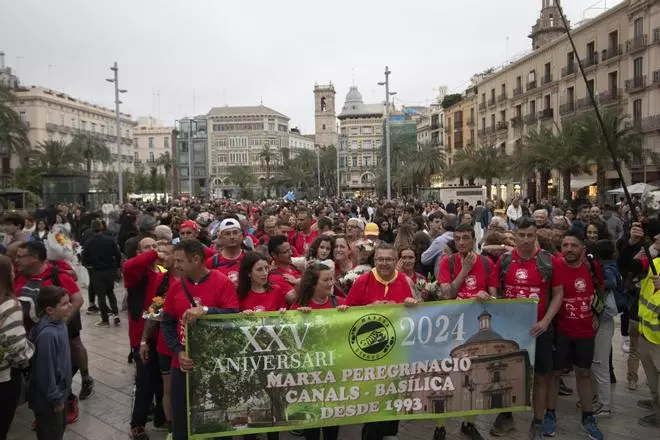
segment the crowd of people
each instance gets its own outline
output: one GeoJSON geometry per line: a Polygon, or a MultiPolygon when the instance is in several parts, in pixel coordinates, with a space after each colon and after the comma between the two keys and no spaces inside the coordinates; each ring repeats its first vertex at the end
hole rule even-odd
{"type": "MultiPolygon", "coordinates": [[[[462,201],[437,202],[357,200],[279,201],[177,201],[159,204],[130,203],[120,207],[105,204],[97,213],[64,204],[27,213],[7,212],[2,218],[4,239],[0,261],[0,375],[0,440],[6,437],[24,387],[34,416],[38,439],[62,439],[67,425],[78,420],[78,400],[90,398],[94,388],[81,335],[80,312],[99,316],[98,327],[120,325],[122,304],[127,312],[128,328],[127,353],[136,370],[130,433],[134,440],[148,440],[147,424],[171,431],[175,440],[187,439],[186,376],[196,365],[185,353],[184,326],[207,314],[292,310],[313,314],[314,309],[350,307],[389,303],[412,307],[426,301],[538,298],[538,314],[530,334],[536,338],[533,392],[533,418],[529,431],[532,439],[554,436],[563,416],[556,412],[558,396],[574,394],[562,378],[574,373],[582,428],[589,439],[604,439],[596,418],[612,416],[612,384],[617,382],[612,365],[612,351],[621,349],[628,355],[626,385],[633,391],[640,386],[638,373],[640,361],[648,381],[651,398],[637,402],[646,413],[638,423],[657,428],[660,417],[660,294],[660,277],[652,274],[651,263],[660,270],[660,219],[622,202],[611,206],[535,203],[515,198],[508,207],[479,202],[474,207],[462,201]],[[56,257],[49,234],[66,235],[82,249],[73,261],[56,257]],[[154,297],[164,298],[160,320],[144,319],[154,297]],[[416,288],[419,279],[437,280],[440,292],[431,296],[416,288]],[[612,347],[616,316],[620,315],[623,347],[612,347]],[[88,276],[88,298],[84,299],[78,286],[85,272],[88,276]],[[115,282],[121,279],[126,290],[123,303],[116,297],[115,282]],[[80,372],[82,386],[77,396],[72,391],[72,376],[80,372]]],[[[398,421],[365,423],[362,440],[394,438],[398,432],[398,421]]],[[[516,428],[513,413],[499,413],[489,434],[503,437],[516,428]]],[[[306,439],[338,439],[339,426],[295,432],[306,439]]],[[[461,435],[471,439],[484,439],[472,416],[461,420],[461,435]]],[[[432,440],[446,439],[445,419],[439,419],[432,440]]],[[[278,432],[267,433],[268,440],[280,438],[278,432]]]]}

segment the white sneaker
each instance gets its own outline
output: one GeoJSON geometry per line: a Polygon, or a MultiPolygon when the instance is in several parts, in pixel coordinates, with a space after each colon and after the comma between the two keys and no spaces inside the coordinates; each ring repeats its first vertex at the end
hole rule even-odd
{"type": "Polygon", "coordinates": [[[625,353],[629,353],[630,349],[630,340],[629,336],[624,336],[623,338],[622,347],[622,351],[625,353]]]}

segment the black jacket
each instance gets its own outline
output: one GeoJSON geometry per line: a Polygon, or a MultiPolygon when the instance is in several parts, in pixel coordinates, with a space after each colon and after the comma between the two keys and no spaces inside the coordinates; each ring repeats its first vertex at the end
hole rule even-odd
{"type": "Polygon", "coordinates": [[[82,264],[89,269],[98,270],[115,270],[121,268],[121,254],[118,246],[116,242],[113,238],[101,233],[97,233],[90,236],[84,244],[82,255],[82,264]]]}

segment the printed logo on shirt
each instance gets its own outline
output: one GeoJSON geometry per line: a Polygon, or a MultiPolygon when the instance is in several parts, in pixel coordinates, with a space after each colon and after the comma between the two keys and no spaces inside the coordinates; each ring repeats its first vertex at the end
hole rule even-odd
{"type": "Polygon", "coordinates": [[[396,341],[396,333],[393,325],[389,319],[382,315],[378,314],[370,314],[362,317],[354,323],[349,333],[349,344],[354,354],[361,359],[369,361],[375,361],[383,358],[394,348],[396,341]]]}
{"type": "Polygon", "coordinates": [[[197,307],[201,307],[203,305],[200,297],[193,297],[194,302],[197,307]]]}
{"type": "Polygon", "coordinates": [[[526,269],[524,268],[518,268],[515,273],[515,277],[517,282],[525,282],[528,278],[528,273],[526,269]]]}
{"type": "Polygon", "coordinates": [[[229,271],[227,275],[228,279],[234,284],[237,285],[238,283],[238,272],[236,271],[229,271]]]}
{"type": "Polygon", "coordinates": [[[582,293],[586,291],[586,281],[582,278],[577,278],[575,281],[574,285],[577,293],[582,293]]]}
{"type": "Polygon", "coordinates": [[[468,275],[470,276],[466,277],[465,282],[466,288],[472,290],[477,288],[477,278],[473,275],[468,275]]]}

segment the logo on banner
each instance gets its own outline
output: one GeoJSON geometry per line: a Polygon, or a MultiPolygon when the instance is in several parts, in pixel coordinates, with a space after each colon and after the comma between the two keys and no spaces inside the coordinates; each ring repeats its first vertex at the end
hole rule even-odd
{"type": "Polygon", "coordinates": [[[362,317],[356,322],[352,326],[349,333],[349,344],[351,349],[355,355],[364,360],[375,361],[383,358],[394,348],[396,341],[396,333],[393,325],[389,319],[382,315],[378,314],[370,314],[362,317]]]}

